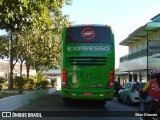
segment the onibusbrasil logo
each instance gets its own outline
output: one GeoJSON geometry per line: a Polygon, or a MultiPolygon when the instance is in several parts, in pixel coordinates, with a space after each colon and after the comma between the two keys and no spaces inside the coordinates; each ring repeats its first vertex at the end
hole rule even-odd
{"type": "Polygon", "coordinates": [[[40,112],[34,113],[36,112],[2,112],[1,118],[2,117],[23,117],[21,118],[26,117],[42,117],[42,114],[40,112]]]}

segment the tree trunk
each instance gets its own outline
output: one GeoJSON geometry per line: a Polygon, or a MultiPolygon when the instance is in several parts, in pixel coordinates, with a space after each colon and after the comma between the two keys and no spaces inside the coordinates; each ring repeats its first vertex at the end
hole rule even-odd
{"type": "Polygon", "coordinates": [[[26,63],[27,75],[27,79],[29,79],[29,75],[30,65],[27,61],[26,63]]]}
{"type": "Polygon", "coordinates": [[[20,63],[20,77],[22,77],[22,70],[23,60],[21,60],[20,63]]]}
{"type": "Polygon", "coordinates": [[[12,36],[12,30],[11,32],[9,42],[9,79],[8,84],[9,82],[9,86],[8,86],[10,90],[13,89],[13,71],[14,67],[13,62],[13,57],[12,44],[13,41],[12,36]]]}

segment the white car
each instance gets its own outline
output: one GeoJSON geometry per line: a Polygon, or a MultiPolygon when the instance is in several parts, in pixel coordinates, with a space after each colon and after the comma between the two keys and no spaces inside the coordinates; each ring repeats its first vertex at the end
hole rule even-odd
{"type": "Polygon", "coordinates": [[[139,92],[136,90],[141,88],[147,83],[137,82],[129,82],[123,86],[118,93],[117,98],[119,102],[127,102],[128,105],[131,105],[133,103],[139,103],[140,102],[139,97],[139,92]]]}

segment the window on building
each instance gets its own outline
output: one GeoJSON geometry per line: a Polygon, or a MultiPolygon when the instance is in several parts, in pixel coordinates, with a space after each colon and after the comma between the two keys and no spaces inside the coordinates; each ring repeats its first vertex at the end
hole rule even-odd
{"type": "Polygon", "coordinates": [[[160,33],[158,36],[158,40],[160,40],[160,33]]]}
{"type": "Polygon", "coordinates": [[[139,46],[136,46],[136,48],[135,52],[139,51],[139,46]]]}
{"type": "Polygon", "coordinates": [[[142,49],[146,48],[145,47],[144,43],[142,43],[141,48],[142,49]]]}

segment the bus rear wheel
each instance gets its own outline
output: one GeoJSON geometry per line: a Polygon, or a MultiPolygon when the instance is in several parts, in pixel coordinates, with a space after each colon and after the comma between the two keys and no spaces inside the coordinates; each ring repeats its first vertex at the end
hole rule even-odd
{"type": "Polygon", "coordinates": [[[66,104],[67,104],[71,103],[71,99],[67,98],[63,98],[63,102],[66,104]]]}
{"type": "Polygon", "coordinates": [[[101,101],[97,100],[99,101],[93,101],[92,104],[98,106],[105,106],[106,102],[106,100],[99,100],[101,101]]]}

